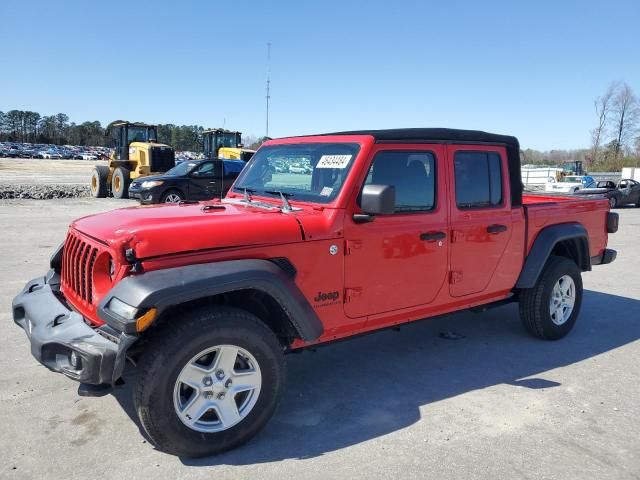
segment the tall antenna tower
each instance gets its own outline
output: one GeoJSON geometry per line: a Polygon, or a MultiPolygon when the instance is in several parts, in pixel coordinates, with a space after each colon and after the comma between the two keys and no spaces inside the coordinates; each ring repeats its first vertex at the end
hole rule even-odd
{"type": "Polygon", "coordinates": [[[271,42],[267,42],[267,65],[266,88],[266,132],[265,136],[268,137],[269,135],[269,113],[270,91],[270,62],[271,42]]]}

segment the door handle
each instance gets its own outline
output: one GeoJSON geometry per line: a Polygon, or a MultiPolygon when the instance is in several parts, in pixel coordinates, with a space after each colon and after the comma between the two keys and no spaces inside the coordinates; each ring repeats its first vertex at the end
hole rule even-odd
{"type": "Polygon", "coordinates": [[[211,181],[208,183],[214,185],[218,182],[213,181],[211,181]]]}
{"type": "Polygon", "coordinates": [[[496,234],[507,231],[507,227],[506,225],[496,224],[492,224],[494,225],[489,225],[486,230],[488,233],[492,234],[496,234]]]}
{"type": "Polygon", "coordinates": [[[445,238],[446,238],[446,233],[441,231],[435,231],[433,232],[429,232],[423,233],[420,235],[420,239],[426,241],[432,242],[437,240],[441,240],[445,238]]]}

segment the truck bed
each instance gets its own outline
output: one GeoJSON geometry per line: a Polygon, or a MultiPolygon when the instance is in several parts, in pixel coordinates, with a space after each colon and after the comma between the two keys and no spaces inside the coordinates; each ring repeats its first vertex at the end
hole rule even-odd
{"type": "Polygon", "coordinates": [[[589,233],[589,250],[592,257],[602,254],[607,245],[606,221],[609,205],[607,198],[595,198],[576,195],[524,194],[523,199],[523,206],[525,215],[527,219],[526,251],[529,252],[539,232],[546,226],[564,223],[580,223],[589,233]]]}

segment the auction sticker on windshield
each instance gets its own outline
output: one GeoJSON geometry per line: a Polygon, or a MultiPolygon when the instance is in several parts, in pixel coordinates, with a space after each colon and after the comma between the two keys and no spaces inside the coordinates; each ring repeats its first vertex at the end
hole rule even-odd
{"type": "Polygon", "coordinates": [[[350,161],[353,155],[322,155],[315,168],[329,168],[342,169],[346,168],[350,161]]]}

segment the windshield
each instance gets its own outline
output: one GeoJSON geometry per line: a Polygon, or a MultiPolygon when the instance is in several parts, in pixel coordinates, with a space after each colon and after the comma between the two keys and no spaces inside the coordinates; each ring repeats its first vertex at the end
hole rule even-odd
{"type": "Polygon", "coordinates": [[[218,147],[228,147],[235,148],[238,146],[238,142],[236,138],[237,134],[235,133],[220,133],[218,137],[218,147]]]}
{"type": "Polygon", "coordinates": [[[128,143],[139,141],[137,142],[146,142],[148,138],[147,131],[147,127],[139,127],[129,126],[127,130],[128,130],[128,143]]]}
{"type": "Polygon", "coordinates": [[[191,169],[198,164],[194,162],[182,162],[177,165],[166,172],[164,175],[171,176],[182,176],[187,174],[191,169]]]}
{"type": "Polygon", "coordinates": [[[292,199],[322,203],[327,203],[333,200],[339,192],[360,147],[356,144],[338,143],[306,143],[297,144],[266,146],[259,149],[239,176],[234,187],[234,192],[243,193],[245,188],[251,193],[277,195],[281,192],[292,199]]]}

